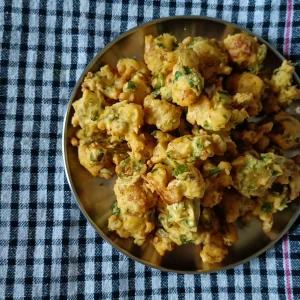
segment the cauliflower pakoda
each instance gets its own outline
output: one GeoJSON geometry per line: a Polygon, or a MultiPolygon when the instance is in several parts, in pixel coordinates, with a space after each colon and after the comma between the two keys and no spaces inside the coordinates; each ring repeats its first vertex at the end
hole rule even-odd
{"type": "Polygon", "coordinates": [[[71,124],[79,129],[70,138],[71,144],[78,149],[79,163],[94,176],[108,179],[116,175],[114,190],[116,200],[112,208],[112,214],[108,219],[108,231],[114,231],[120,238],[131,238],[138,246],[151,242],[160,255],[173,250],[177,245],[192,244],[202,247],[199,253],[203,263],[220,263],[228,253],[228,248],[238,240],[236,221],[248,226],[253,215],[262,221],[262,227],[265,233],[272,231],[274,214],[288,207],[289,203],[300,196],[300,162],[299,155],[291,159],[282,156],[283,150],[295,149],[300,146],[300,124],[298,120],[284,111],[285,107],[300,97],[300,90],[291,82],[295,66],[288,60],[271,73],[262,64],[266,56],[266,45],[262,45],[252,36],[242,33],[230,35],[222,41],[200,37],[190,36],[181,41],[168,32],[155,37],[151,35],[145,36],[144,61],[139,61],[133,58],[121,58],[115,66],[105,65],[97,72],[87,74],[82,84],[82,97],[73,103],[74,113],[71,124]]]}

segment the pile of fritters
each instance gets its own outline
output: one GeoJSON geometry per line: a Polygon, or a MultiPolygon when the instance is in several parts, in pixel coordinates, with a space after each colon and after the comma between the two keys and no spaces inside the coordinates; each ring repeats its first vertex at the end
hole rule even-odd
{"type": "Polygon", "coordinates": [[[230,35],[223,41],[198,37],[188,37],[179,43],[175,36],[166,33],[157,37],[145,36],[144,62],[129,58],[121,58],[116,66],[105,65],[96,73],[88,73],[82,85],[82,97],[73,103],[75,112],[72,121],[73,126],[81,126],[70,142],[78,148],[80,163],[94,176],[111,179],[116,173],[117,179],[114,188],[116,199],[108,225],[109,230],[114,231],[122,238],[133,237],[136,244],[141,245],[149,238],[160,255],[173,250],[175,246],[190,243],[203,245],[200,255],[204,263],[214,263],[222,261],[227,253],[227,247],[232,245],[238,238],[235,224],[236,220],[246,227],[253,215],[261,219],[264,232],[272,230],[273,214],[284,209],[293,200],[298,197],[300,188],[299,159],[286,159],[281,152],[300,145],[300,122],[284,110],[287,106],[300,97],[300,90],[292,84],[293,63],[286,61],[271,73],[264,69],[263,63],[267,53],[267,46],[259,44],[255,38],[245,34],[230,35]],[[249,117],[261,117],[259,122],[250,122],[249,117]],[[268,113],[268,119],[261,118],[268,113]]]}

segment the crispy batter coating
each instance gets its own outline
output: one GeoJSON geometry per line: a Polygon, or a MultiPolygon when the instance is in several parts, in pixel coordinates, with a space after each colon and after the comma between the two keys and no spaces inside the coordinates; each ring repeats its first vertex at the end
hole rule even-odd
{"type": "Polygon", "coordinates": [[[232,62],[236,64],[239,68],[243,69],[247,69],[252,72],[256,74],[260,71],[262,62],[263,62],[266,56],[267,49],[266,45],[258,45],[257,39],[242,33],[233,35],[229,35],[224,41],[224,46],[228,53],[232,62]]]}
{"type": "Polygon", "coordinates": [[[281,112],[274,116],[274,130],[270,133],[270,137],[273,142],[283,150],[287,150],[292,148],[297,147],[300,145],[300,123],[297,119],[285,112],[281,112]]]}
{"type": "Polygon", "coordinates": [[[262,69],[267,47],[258,43],[257,39],[243,33],[230,35],[223,41],[198,37],[187,37],[181,42],[168,32],[156,37],[149,35],[145,37],[144,62],[131,58],[121,58],[115,66],[105,65],[96,73],[88,73],[82,84],[82,97],[73,103],[74,113],[71,125],[80,128],[69,140],[71,144],[78,149],[79,162],[94,176],[108,179],[116,175],[114,190],[116,200],[112,207],[112,214],[108,220],[108,230],[113,231],[121,238],[132,238],[135,244],[141,246],[147,241],[151,242],[161,256],[179,246],[185,244],[201,245],[200,257],[204,263],[220,263],[228,253],[228,248],[238,240],[236,221],[247,226],[254,215],[261,220],[264,232],[271,231],[275,213],[284,209],[300,195],[300,160],[297,156],[292,159],[281,156],[281,150],[294,149],[300,145],[300,124],[297,119],[282,110],[293,101],[300,98],[300,90],[291,83],[294,65],[287,60],[272,73],[262,69]],[[272,114],[263,119],[262,112],[272,114]]]}
{"type": "Polygon", "coordinates": [[[147,124],[154,125],[163,132],[167,132],[172,131],[179,127],[181,114],[182,112],[180,108],[170,103],[165,100],[156,100],[151,94],[144,99],[144,103],[145,121],[147,124]]]}

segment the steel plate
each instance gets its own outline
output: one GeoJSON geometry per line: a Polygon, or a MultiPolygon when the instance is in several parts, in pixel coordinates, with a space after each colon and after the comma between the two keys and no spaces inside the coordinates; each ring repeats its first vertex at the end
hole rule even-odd
{"type": "MultiPolygon", "coordinates": [[[[199,246],[191,245],[181,246],[161,258],[150,243],[146,243],[141,247],[136,246],[131,239],[121,239],[115,233],[107,231],[107,221],[111,213],[111,206],[115,199],[113,191],[114,179],[106,180],[94,177],[78,163],[77,148],[70,145],[70,139],[76,131],[71,124],[71,119],[74,112],[71,103],[81,97],[81,84],[88,71],[95,72],[104,64],[116,65],[120,57],[135,57],[143,60],[144,38],[146,34],[159,35],[166,32],[174,34],[180,40],[190,35],[210,38],[223,39],[229,34],[244,32],[252,33],[238,26],[216,19],[206,17],[186,16],[159,19],[139,26],[123,34],[103,49],[91,62],[87,67],[78,81],[71,96],[67,111],[65,116],[62,141],[63,145],[63,155],[66,175],[72,191],[81,211],[99,234],[114,247],[129,257],[141,263],[161,270],[182,273],[204,273],[222,270],[242,264],[259,255],[267,250],[286,233],[298,216],[300,211],[300,198],[292,202],[287,209],[276,214],[274,218],[274,225],[270,233],[266,234],[262,231],[261,223],[253,217],[250,228],[238,228],[239,240],[231,247],[225,260],[217,264],[203,264],[199,254],[200,250],[199,246]],[[97,225],[94,219],[97,218],[97,225]]],[[[265,43],[268,48],[267,58],[264,65],[273,69],[281,65],[283,58],[273,47],[258,36],[259,41],[265,43]]],[[[299,77],[294,73],[294,81],[299,85],[299,77]]]]}

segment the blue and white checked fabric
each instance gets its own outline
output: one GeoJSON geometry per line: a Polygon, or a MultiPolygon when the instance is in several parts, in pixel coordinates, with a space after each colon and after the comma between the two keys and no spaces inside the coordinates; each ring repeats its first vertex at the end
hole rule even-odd
{"type": "Polygon", "coordinates": [[[97,299],[261,299],[300,299],[300,230],[298,220],[287,236],[266,253],[246,264],[227,271],[206,275],[179,275],[151,269],[129,259],[115,250],[99,237],[80,212],[70,192],[63,170],[61,142],[63,118],[72,89],[88,62],[109,42],[123,32],[139,24],[156,18],[174,15],[205,15],[231,21],[247,28],[266,39],[282,53],[299,63],[300,57],[300,2],[296,0],[269,0],[187,1],[145,1],[50,0],[46,1],[0,0],[0,169],[0,299],[78,298],[97,299]]]}

